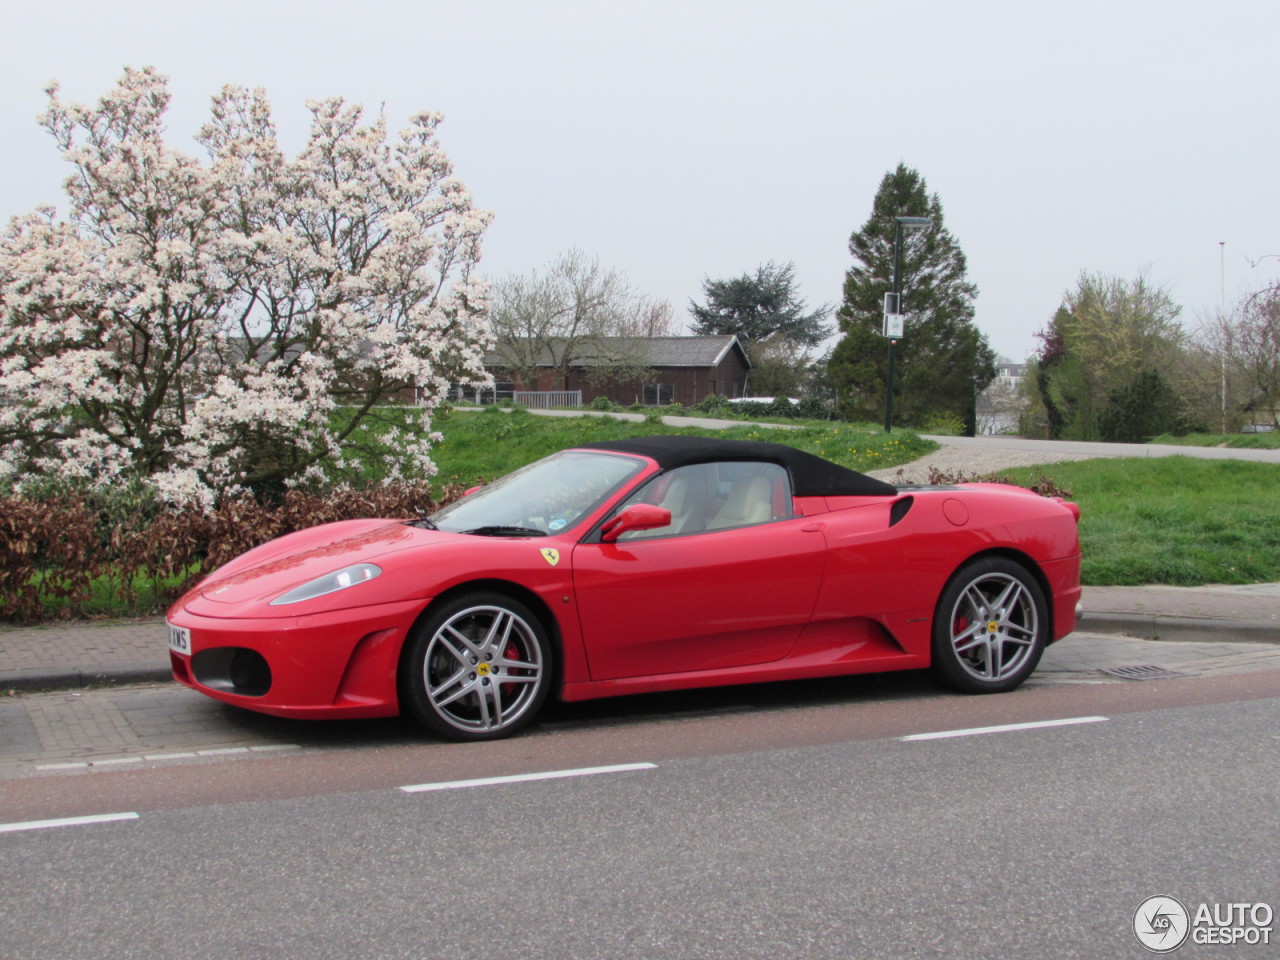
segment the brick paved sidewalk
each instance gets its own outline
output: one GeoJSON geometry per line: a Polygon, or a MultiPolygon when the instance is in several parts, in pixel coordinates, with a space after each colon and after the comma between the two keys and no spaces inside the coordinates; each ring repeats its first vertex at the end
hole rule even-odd
{"type": "Polygon", "coordinates": [[[50,689],[73,688],[103,683],[126,683],[167,678],[170,670],[164,618],[155,618],[107,622],[79,621],[29,627],[0,626],[0,689],[50,689]]]}

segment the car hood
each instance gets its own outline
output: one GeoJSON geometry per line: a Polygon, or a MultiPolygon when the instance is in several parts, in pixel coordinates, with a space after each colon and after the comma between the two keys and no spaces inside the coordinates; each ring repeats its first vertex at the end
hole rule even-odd
{"type": "MultiPolygon", "coordinates": [[[[356,563],[376,563],[378,559],[399,551],[437,546],[445,540],[433,531],[417,529],[404,521],[385,521],[333,524],[313,528],[265,545],[216,571],[194,589],[187,599],[199,596],[202,600],[223,606],[264,604],[293,588],[356,563]]],[[[352,594],[345,606],[368,602],[366,592],[358,585],[343,592],[352,594]]],[[[281,613],[303,613],[285,608],[281,613]]]]}

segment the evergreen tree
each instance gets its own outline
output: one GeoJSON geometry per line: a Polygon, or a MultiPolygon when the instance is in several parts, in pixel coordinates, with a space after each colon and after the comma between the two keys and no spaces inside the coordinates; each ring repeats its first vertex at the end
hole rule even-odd
{"type": "Polygon", "coordinates": [[[1098,415],[1098,431],[1103,442],[1146,443],[1156,436],[1167,433],[1180,433],[1183,425],[1180,413],[1181,400],[1167,381],[1157,370],[1145,369],[1138,374],[1135,379],[1110,396],[1108,405],[1098,415]]]}
{"type": "Polygon", "coordinates": [[[966,279],[966,259],[947,227],[937,194],[928,195],[925,182],[918,172],[902,164],[884,177],[874,200],[870,218],[850,239],[849,248],[857,262],[847,271],[838,319],[843,336],[833,351],[827,369],[843,415],[849,419],[878,421],[883,417],[889,341],[882,336],[884,294],[893,289],[895,216],[930,217],[930,228],[902,231],[900,285],[903,312],[908,316],[904,335],[895,345],[894,421],[921,426],[947,420],[959,420],[970,436],[976,428],[975,396],[995,378],[995,354],[973,321],[977,287],[966,279]]]}
{"type": "Polygon", "coordinates": [[[831,333],[823,321],[831,310],[828,304],[810,312],[795,288],[794,264],[779,265],[771,261],[755,269],[755,273],[722,280],[705,279],[703,283],[705,306],[690,300],[690,311],[694,320],[694,332],[699,335],[717,335],[736,334],[747,343],[761,343],[767,340],[783,341],[805,347],[816,346],[831,333]]]}

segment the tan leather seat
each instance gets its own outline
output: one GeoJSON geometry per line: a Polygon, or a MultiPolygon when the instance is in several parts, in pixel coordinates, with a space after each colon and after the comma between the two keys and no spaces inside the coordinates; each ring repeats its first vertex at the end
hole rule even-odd
{"type": "Polygon", "coordinates": [[[738,481],[734,484],[724,505],[708,525],[708,529],[718,529],[762,523],[771,520],[773,516],[772,501],[772,485],[766,477],[757,476],[738,481]]]}
{"type": "Polygon", "coordinates": [[[689,474],[675,477],[659,505],[672,512],[672,524],[662,532],[676,534],[698,532],[706,529],[707,496],[705,482],[699,474],[689,474]]]}

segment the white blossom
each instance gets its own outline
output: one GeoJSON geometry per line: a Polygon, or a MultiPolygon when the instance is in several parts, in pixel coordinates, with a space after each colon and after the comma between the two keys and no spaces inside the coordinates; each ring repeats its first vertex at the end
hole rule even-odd
{"type": "Polygon", "coordinates": [[[438,142],[439,114],[421,111],[392,139],[382,116],[366,124],[362,109],[337,98],[307,102],[313,125],[297,158],[282,154],[264,91],[228,86],[213,98],[210,119],[196,138],[208,155],[203,162],[167,146],[162,121],[169,98],[166,78],[149,69],[127,69],[116,88],[92,106],[62,103],[54,84],[41,121],[74,171],[64,184],[70,210],[62,220],[48,207],[12,219],[0,242],[0,477],[12,481],[45,470],[107,484],[125,472],[148,479],[165,497],[211,505],[218,494],[267,485],[349,480],[362,463],[391,478],[432,475],[432,416],[450,382],[484,382],[483,354],[490,341],[487,285],[472,275],[491,214],[476,209],[438,142]],[[420,402],[412,429],[387,433],[372,462],[334,430],[345,421],[338,411],[416,395],[420,402]]]}

